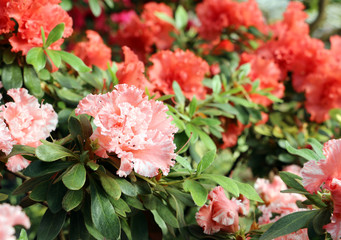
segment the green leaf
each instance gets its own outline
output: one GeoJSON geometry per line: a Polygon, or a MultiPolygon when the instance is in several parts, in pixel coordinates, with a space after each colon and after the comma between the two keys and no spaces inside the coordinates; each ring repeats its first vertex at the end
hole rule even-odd
{"type": "Polygon", "coordinates": [[[9,65],[7,64],[12,64],[14,61],[16,57],[16,53],[13,52],[9,49],[5,49],[5,51],[3,53],[3,60],[5,63],[5,64],[9,65]]]}
{"type": "Polygon", "coordinates": [[[7,159],[13,156],[20,154],[20,155],[27,154],[34,154],[35,152],[35,148],[23,145],[14,145],[12,149],[12,150],[9,155],[5,156],[0,156],[0,160],[3,159],[7,159]]]}
{"type": "Polygon", "coordinates": [[[240,193],[250,200],[253,200],[262,203],[263,201],[258,194],[254,188],[249,184],[240,182],[235,180],[235,182],[237,185],[239,189],[240,193]]]}
{"type": "Polygon", "coordinates": [[[190,103],[189,108],[189,114],[190,118],[192,118],[196,110],[197,106],[197,101],[196,96],[193,96],[193,97],[190,103]]]}
{"type": "Polygon", "coordinates": [[[180,164],[187,169],[191,171],[192,169],[192,168],[188,160],[184,158],[179,155],[177,155],[175,160],[180,164]]]}
{"type": "Polygon", "coordinates": [[[145,216],[142,212],[140,212],[131,217],[131,230],[132,240],[147,240],[149,239],[148,235],[148,231],[145,230],[148,229],[148,222],[145,216]]]}
{"type": "Polygon", "coordinates": [[[281,171],[279,174],[281,178],[287,186],[303,192],[308,192],[305,189],[296,179],[301,180],[303,179],[301,177],[289,172],[281,171]]]}
{"type": "Polygon", "coordinates": [[[104,0],[108,7],[112,9],[114,8],[114,4],[113,0],[104,0]]]}
{"type": "Polygon", "coordinates": [[[43,181],[45,182],[41,182],[36,186],[35,186],[29,196],[29,198],[35,201],[40,202],[45,201],[47,196],[48,190],[49,185],[47,181],[43,181]]]}
{"type": "Polygon", "coordinates": [[[91,68],[87,67],[82,60],[73,54],[63,51],[59,51],[59,55],[60,55],[63,61],[64,61],[73,67],[76,71],[81,72],[87,72],[91,71],[91,68]]]}
{"type": "Polygon", "coordinates": [[[61,56],[59,55],[59,51],[46,49],[47,50],[45,50],[48,56],[53,63],[57,68],[59,68],[61,64],[61,56]]]}
{"type": "Polygon", "coordinates": [[[44,47],[46,43],[46,38],[44,29],[41,25],[40,30],[41,28],[41,33],[43,45],[44,47]]]}
{"type": "Polygon", "coordinates": [[[104,190],[105,190],[107,194],[116,200],[117,200],[120,198],[121,194],[121,189],[119,184],[111,177],[105,174],[106,173],[99,172],[99,175],[100,181],[104,190]]]}
{"type": "Polygon", "coordinates": [[[89,5],[92,12],[95,17],[98,17],[101,13],[101,6],[99,5],[99,1],[97,0],[89,0],[89,5]]]}
{"type": "Polygon", "coordinates": [[[62,160],[49,163],[51,162],[34,161],[30,163],[30,164],[23,172],[24,175],[30,177],[37,177],[52,173],[54,173],[65,169],[74,164],[73,162],[69,161],[60,161],[62,160]]]}
{"type": "Polygon", "coordinates": [[[214,160],[216,155],[216,151],[215,150],[211,150],[211,151],[206,152],[200,162],[197,167],[197,173],[198,175],[202,173],[204,171],[212,164],[214,160]]]}
{"type": "Polygon", "coordinates": [[[178,104],[183,105],[185,104],[185,97],[182,92],[180,85],[175,81],[174,80],[172,85],[175,95],[175,99],[178,104]]]}
{"type": "Polygon", "coordinates": [[[47,201],[49,208],[52,213],[56,213],[60,211],[62,208],[62,201],[67,191],[67,190],[61,181],[59,181],[53,184],[50,184],[47,195],[47,201]]]}
{"type": "Polygon", "coordinates": [[[40,80],[35,70],[30,66],[24,66],[24,80],[25,86],[29,89],[30,93],[37,97],[42,97],[44,93],[43,92],[40,84],[40,80]]]}
{"type": "Polygon", "coordinates": [[[126,196],[122,196],[122,197],[128,205],[134,208],[144,211],[145,209],[141,201],[135,197],[126,196]]]}
{"type": "Polygon", "coordinates": [[[64,209],[68,212],[72,210],[80,205],[83,199],[83,191],[81,190],[77,190],[75,191],[69,190],[65,195],[62,201],[62,205],[64,209]]]}
{"type": "Polygon", "coordinates": [[[238,197],[240,193],[239,190],[237,183],[232,179],[221,175],[209,174],[200,174],[202,175],[198,176],[199,178],[208,180],[216,182],[219,185],[223,187],[226,191],[231,193],[235,196],[238,197]]]}
{"type": "Polygon", "coordinates": [[[114,208],[111,204],[108,198],[102,190],[97,185],[94,181],[90,181],[91,199],[91,215],[94,225],[97,229],[105,238],[112,239],[119,239],[121,230],[120,223],[119,219],[116,214],[114,208]]]}
{"type": "Polygon", "coordinates": [[[27,233],[25,229],[21,229],[20,235],[18,239],[16,240],[28,240],[28,238],[27,233]]]}
{"type": "Polygon", "coordinates": [[[164,221],[171,226],[177,228],[179,227],[179,224],[176,218],[173,213],[170,209],[169,206],[164,205],[161,201],[160,199],[159,202],[156,206],[156,210],[157,212],[164,221]]]}
{"type": "Polygon", "coordinates": [[[92,127],[90,122],[86,116],[87,115],[81,115],[77,118],[72,116],[69,118],[68,125],[69,130],[73,138],[77,138],[78,135],[82,137],[82,139],[86,139],[90,137],[92,134],[92,127]]]}
{"type": "Polygon", "coordinates": [[[163,12],[154,12],[155,16],[156,16],[160,19],[173,25],[174,26],[175,26],[175,22],[174,19],[165,13],[163,12]]]}
{"type": "Polygon", "coordinates": [[[14,88],[21,88],[23,83],[23,79],[22,72],[21,68],[17,65],[16,64],[12,64],[10,65],[4,65],[2,68],[1,76],[1,80],[5,89],[8,90],[14,88]]]}
{"type": "Polygon", "coordinates": [[[177,9],[176,8],[175,17],[175,25],[177,29],[182,29],[186,27],[188,22],[188,16],[186,11],[182,5],[179,5],[177,9]]]}
{"type": "Polygon", "coordinates": [[[32,179],[27,180],[24,182],[17,188],[12,192],[12,195],[16,195],[26,193],[30,191],[34,188],[39,184],[44,181],[49,179],[52,176],[50,175],[43,175],[45,176],[34,178],[30,178],[32,179]]]}
{"type": "Polygon", "coordinates": [[[222,88],[221,80],[219,76],[220,75],[215,75],[212,79],[212,87],[213,93],[217,94],[221,92],[222,88]]]}
{"type": "Polygon", "coordinates": [[[8,197],[8,195],[6,194],[0,193],[0,201],[3,201],[7,199],[8,197]]]}
{"type": "Polygon", "coordinates": [[[131,212],[131,210],[128,204],[121,198],[117,200],[116,200],[112,198],[110,198],[110,201],[115,209],[116,212],[121,215],[125,217],[127,215],[124,213],[128,212],[131,212]]]}
{"type": "Polygon", "coordinates": [[[67,157],[69,157],[76,158],[76,157],[72,151],[64,147],[50,142],[44,141],[42,145],[38,146],[35,151],[36,156],[41,160],[46,162],[50,162],[67,157]]]}
{"type": "Polygon", "coordinates": [[[205,203],[207,199],[208,192],[207,191],[199,182],[192,180],[189,179],[184,182],[184,189],[187,191],[189,191],[195,203],[199,206],[203,206],[205,203]]]}
{"type": "Polygon", "coordinates": [[[313,220],[313,225],[314,229],[317,234],[321,235],[325,233],[325,229],[323,229],[323,226],[327,225],[329,222],[330,224],[331,212],[332,214],[331,209],[326,208],[324,209],[320,209],[316,215],[313,220]]]}
{"type": "Polygon", "coordinates": [[[26,56],[26,62],[29,64],[33,65],[36,71],[37,72],[38,72],[44,68],[46,64],[46,56],[44,52],[43,48],[37,47],[30,49],[26,56]]]}
{"type": "Polygon", "coordinates": [[[137,195],[137,191],[136,187],[126,180],[122,178],[119,178],[115,179],[116,181],[119,185],[121,189],[122,193],[123,193],[128,196],[135,197],[137,195]]]}
{"type": "Polygon", "coordinates": [[[64,89],[56,89],[57,94],[59,98],[64,101],[71,104],[76,105],[80,102],[79,101],[83,99],[84,98],[80,95],[68,89],[62,88],[64,89]]]}
{"type": "Polygon", "coordinates": [[[309,137],[308,142],[312,147],[316,154],[318,155],[319,159],[320,160],[325,159],[325,157],[323,153],[323,146],[320,142],[315,139],[311,138],[310,139],[309,137]]]}
{"type": "Polygon", "coordinates": [[[53,43],[57,41],[62,38],[64,31],[65,25],[64,23],[60,23],[53,28],[48,35],[48,37],[46,41],[45,47],[47,48],[48,47],[53,43]]]}
{"type": "Polygon", "coordinates": [[[289,234],[297,231],[300,229],[309,227],[308,226],[308,225],[319,212],[320,211],[314,210],[311,210],[307,211],[301,211],[290,214],[283,217],[276,221],[260,238],[260,240],[271,240],[281,236],[289,234]]]}
{"type": "Polygon", "coordinates": [[[73,190],[77,190],[81,189],[84,185],[86,180],[86,170],[84,166],[80,163],[78,163],[71,167],[71,169],[67,170],[66,174],[62,177],[62,180],[64,184],[68,189],[73,190]]]}
{"type": "Polygon", "coordinates": [[[198,131],[199,137],[200,139],[205,145],[209,150],[214,150],[214,151],[216,150],[216,146],[214,142],[210,137],[210,136],[203,131],[199,130],[198,131]]]}
{"type": "Polygon", "coordinates": [[[51,213],[49,209],[47,209],[40,223],[37,233],[37,240],[54,240],[57,236],[61,230],[64,224],[66,217],[66,212],[64,211],[63,210],[55,214],[51,213]]]}
{"type": "Polygon", "coordinates": [[[310,160],[320,160],[319,156],[311,150],[309,149],[296,149],[290,145],[290,144],[287,140],[286,142],[286,148],[288,152],[294,155],[300,156],[301,157],[309,161],[310,160]]]}
{"type": "Polygon", "coordinates": [[[69,239],[72,240],[88,240],[90,237],[85,225],[85,221],[83,215],[81,211],[76,211],[78,212],[72,211],[70,215],[70,224],[69,239]]]}

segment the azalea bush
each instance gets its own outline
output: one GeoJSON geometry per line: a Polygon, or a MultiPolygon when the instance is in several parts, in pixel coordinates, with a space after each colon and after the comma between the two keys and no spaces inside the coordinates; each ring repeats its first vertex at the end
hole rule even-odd
{"type": "Polygon", "coordinates": [[[341,239],[340,179],[341,133],[341,37],[336,34],[340,31],[328,25],[330,9],[341,8],[339,1],[280,1],[272,9],[270,4],[254,0],[241,1],[233,0],[174,1],[150,2],[127,0],[91,0],[87,1],[53,0],[0,0],[0,240],[25,239],[51,240],[56,239],[259,239],[341,239]]]}

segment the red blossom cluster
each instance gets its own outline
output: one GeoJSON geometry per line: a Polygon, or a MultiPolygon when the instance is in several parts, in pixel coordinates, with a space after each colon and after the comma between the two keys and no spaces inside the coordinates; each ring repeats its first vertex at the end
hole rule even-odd
{"type": "MultiPolygon", "coordinates": [[[[43,29],[47,38],[52,29],[57,25],[61,23],[65,23],[65,29],[63,35],[64,38],[69,36],[73,33],[72,24],[72,18],[61,8],[59,0],[4,0],[0,0],[0,14],[1,18],[0,25],[0,34],[3,33],[9,34],[9,41],[12,47],[12,52],[17,52],[21,51],[23,55],[26,55],[29,50],[33,47],[41,47],[43,43],[42,41],[41,26],[43,29]],[[17,32],[14,32],[14,28],[16,23],[18,24],[18,28],[17,32]]],[[[49,48],[58,50],[63,42],[62,38],[51,45],[49,48]]]]}

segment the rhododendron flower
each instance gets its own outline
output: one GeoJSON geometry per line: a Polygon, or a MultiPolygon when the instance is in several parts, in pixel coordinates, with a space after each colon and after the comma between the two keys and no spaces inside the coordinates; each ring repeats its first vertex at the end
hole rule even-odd
{"type": "MultiPolygon", "coordinates": [[[[10,18],[14,18],[18,24],[18,32],[8,39],[12,47],[12,51],[17,52],[22,51],[22,55],[26,55],[29,50],[34,47],[41,47],[43,43],[41,33],[41,27],[43,28],[47,39],[51,30],[59,23],[65,23],[65,27],[63,35],[64,39],[72,34],[72,18],[57,4],[61,1],[55,0],[47,0],[41,1],[35,0],[25,1],[21,0],[17,2],[5,0],[7,1],[5,10],[10,18]]],[[[59,39],[48,48],[59,50],[60,46],[63,42],[63,39],[59,39]]]]}
{"type": "MultiPolygon", "coordinates": [[[[289,193],[281,193],[282,190],[286,190],[287,188],[286,184],[283,182],[279,176],[275,176],[271,182],[266,179],[258,178],[255,183],[255,189],[261,197],[265,203],[265,205],[258,206],[258,209],[262,212],[262,216],[258,220],[258,224],[267,224],[275,222],[282,217],[294,212],[305,210],[306,209],[301,209],[297,206],[296,201],[303,201],[307,199],[299,194],[289,193]]],[[[298,231],[275,239],[278,240],[303,239],[309,240],[308,239],[307,229],[302,229],[298,231]]],[[[283,169],[295,173],[300,170],[300,167],[295,165],[291,165],[283,169]]]]}
{"type": "Polygon", "coordinates": [[[198,99],[204,99],[206,90],[202,83],[205,74],[209,72],[209,66],[206,61],[197,56],[192,52],[188,50],[185,51],[178,49],[174,52],[167,50],[158,52],[150,57],[150,60],[154,65],[148,68],[148,75],[152,83],[155,87],[155,91],[165,94],[173,94],[174,92],[172,88],[173,81],[177,81],[186,97],[191,99],[195,94],[198,99]]]}
{"type": "MultiPolygon", "coordinates": [[[[284,89],[285,89],[284,85],[280,80],[281,74],[280,70],[274,61],[265,59],[259,56],[252,54],[242,53],[240,64],[251,63],[251,70],[248,75],[252,82],[253,81],[259,80],[259,85],[258,89],[260,90],[267,89],[271,89],[270,93],[278,98],[282,98],[284,95],[284,89]]],[[[259,94],[251,93],[249,95],[252,101],[256,103],[261,105],[268,106],[274,102],[267,97],[259,94]]],[[[249,93],[252,89],[252,84],[247,84],[243,86],[249,93]]]]}
{"type": "Polygon", "coordinates": [[[80,102],[76,110],[76,114],[87,114],[94,117],[94,123],[97,127],[91,138],[97,141],[99,146],[96,152],[97,155],[106,158],[108,157],[107,153],[114,153],[120,158],[121,162],[120,169],[116,172],[120,176],[126,176],[134,169],[136,173],[144,176],[151,177],[156,176],[159,172],[159,168],[166,176],[175,162],[171,160],[177,155],[173,152],[177,146],[173,143],[174,133],[178,130],[171,124],[172,118],[167,115],[168,108],[162,102],[151,100],[149,101],[147,96],[143,96],[143,91],[133,86],[129,86],[125,84],[119,84],[114,91],[106,94],[98,95],[89,95],[80,102]]]}
{"type": "Polygon", "coordinates": [[[123,11],[118,13],[114,13],[110,15],[111,20],[118,23],[126,23],[130,21],[131,17],[132,17],[137,14],[132,10],[127,10],[129,11],[123,11]]]}
{"type": "Polygon", "coordinates": [[[118,69],[116,73],[116,75],[120,84],[124,84],[133,85],[143,90],[147,87],[149,91],[153,91],[151,83],[147,80],[144,74],[145,68],[143,62],[139,61],[138,57],[128,47],[125,46],[121,49],[123,49],[124,57],[124,62],[120,63],[117,64],[118,69]]]}
{"type": "Polygon", "coordinates": [[[221,120],[223,129],[225,130],[222,134],[222,136],[223,144],[219,147],[223,149],[234,146],[237,144],[238,138],[241,134],[245,128],[245,126],[240,122],[239,121],[235,122],[234,120],[228,119],[222,117],[221,120]]]}
{"type": "Polygon", "coordinates": [[[14,226],[17,225],[21,225],[25,227],[26,229],[30,228],[30,220],[22,210],[20,206],[12,206],[6,203],[0,205],[0,239],[3,240],[14,240],[16,239],[14,235],[15,231],[14,226]]]}
{"type": "MultiPolygon", "coordinates": [[[[9,102],[4,105],[0,106],[0,128],[1,132],[0,143],[0,150],[7,154],[11,151],[13,145],[16,144],[25,145],[33,147],[37,147],[41,144],[40,140],[48,137],[51,131],[55,130],[58,119],[57,115],[50,104],[40,105],[35,97],[29,95],[26,89],[20,88],[22,89],[11,89],[6,93],[13,98],[14,102],[9,102]],[[5,121],[6,127],[4,124],[5,121]]],[[[19,171],[28,166],[29,162],[20,155],[16,155],[8,159],[8,163],[6,165],[8,169],[14,172],[19,171]]]]}
{"type": "Polygon", "coordinates": [[[202,25],[199,28],[199,33],[202,38],[209,40],[214,40],[220,37],[223,30],[228,27],[232,28],[237,29],[241,26],[250,27],[252,26],[257,28],[260,31],[265,33],[268,30],[261,12],[255,0],[249,0],[246,2],[238,3],[240,2],[229,0],[204,0],[203,2],[197,5],[196,10],[197,15],[202,25]]]}
{"type": "Polygon", "coordinates": [[[245,213],[247,208],[245,210],[244,202],[235,199],[229,200],[226,196],[224,190],[220,185],[211,191],[208,196],[209,204],[202,206],[196,214],[196,220],[199,226],[200,226],[204,229],[204,233],[209,234],[213,234],[217,232],[222,231],[226,232],[233,233],[239,230],[239,217],[238,212],[245,213]]]}
{"type": "Polygon", "coordinates": [[[82,59],[85,64],[91,68],[93,64],[94,65],[104,70],[107,69],[107,64],[111,62],[111,49],[107,46],[104,43],[100,35],[96,32],[91,30],[87,30],[86,33],[87,37],[87,41],[80,42],[76,44],[73,50],[75,55],[82,59]]]}
{"type": "Polygon", "coordinates": [[[304,164],[301,174],[303,179],[302,182],[305,189],[311,193],[315,193],[320,190],[321,187],[330,191],[332,200],[334,205],[333,211],[333,215],[330,223],[324,227],[331,235],[333,239],[340,239],[341,235],[341,165],[340,161],[341,147],[341,138],[336,140],[330,140],[324,144],[323,153],[326,158],[318,161],[312,160],[304,164]]]}

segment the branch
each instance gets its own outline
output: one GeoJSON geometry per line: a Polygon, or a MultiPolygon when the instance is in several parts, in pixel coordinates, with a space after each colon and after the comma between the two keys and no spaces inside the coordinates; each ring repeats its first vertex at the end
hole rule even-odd
{"type": "Polygon", "coordinates": [[[316,19],[310,25],[310,32],[311,34],[319,28],[319,27],[323,22],[325,18],[326,14],[326,9],[329,2],[329,0],[319,0],[318,7],[319,7],[318,11],[318,15],[316,19]]]}

